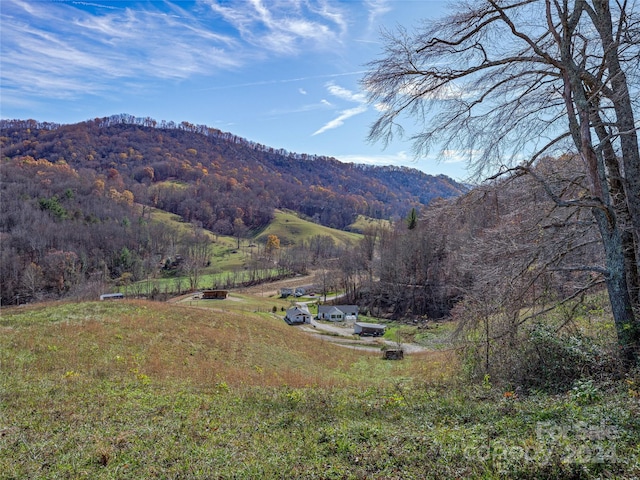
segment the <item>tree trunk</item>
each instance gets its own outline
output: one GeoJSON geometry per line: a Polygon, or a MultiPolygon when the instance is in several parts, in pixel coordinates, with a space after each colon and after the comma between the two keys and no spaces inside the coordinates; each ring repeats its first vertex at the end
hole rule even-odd
{"type": "Polygon", "coordinates": [[[600,232],[605,252],[608,273],[605,279],[615,324],[618,342],[620,349],[620,357],[627,367],[634,365],[638,360],[640,341],[640,326],[635,317],[626,279],[625,262],[620,231],[615,224],[615,216],[613,212],[600,209],[594,209],[593,214],[600,232]]]}
{"type": "MultiPolygon", "coordinates": [[[[598,135],[598,125],[593,126],[594,111],[599,106],[590,95],[583,81],[581,69],[574,60],[572,52],[572,43],[573,31],[564,31],[565,36],[556,35],[559,45],[563,62],[564,98],[568,113],[569,127],[573,140],[585,163],[592,197],[601,202],[601,206],[591,208],[600,233],[604,249],[607,272],[605,280],[607,287],[616,329],[621,358],[627,367],[636,364],[640,350],[640,328],[635,316],[633,306],[636,299],[632,297],[627,280],[629,270],[638,267],[638,255],[634,253],[633,258],[625,257],[624,238],[620,222],[612,205],[615,201],[612,196],[619,192],[612,191],[616,183],[607,178],[605,161],[603,155],[597,155],[591,135],[592,127],[598,135]]],[[[604,12],[591,16],[601,36],[602,45],[616,50],[605,37],[611,26],[610,13],[607,6],[604,12]]],[[[623,76],[626,98],[630,99],[623,76]]],[[[566,22],[565,27],[574,26],[578,24],[566,22]]],[[[626,190],[626,198],[634,191],[626,190]]],[[[632,215],[630,202],[628,212],[632,215]]],[[[613,159],[609,159],[610,167],[613,159]]],[[[616,61],[609,61],[615,65],[616,61]]]]}
{"type": "MultiPolygon", "coordinates": [[[[616,115],[616,122],[617,131],[620,136],[620,144],[624,173],[623,182],[626,193],[626,199],[631,219],[631,232],[635,246],[632,253],[626,252],[635,258],[636,278],[640,277],[640,151],[632,104],[625,73],[620,64],[618,41],[614,40],[612,18],[608,0],[593,0],[594,12],[591,17],[600,37],[603,49],[605,53],[604,60],[608,70],[612,93],[611,97],[616,115]]],[[[637,308],[640,308],[640,289],[636,289],[634,284],[633,301],[637,308]]]]}
{"type": "Polygon", "coordinates": [[[618,221],[621,225],[620,231],[625,264],[627,283],[632,303],[640,307],[640,274],[637,255],[638,249],[632,223],[626,191],[617,156],[610,137],[598,112],[596,110],[593,114],[593,123],[600,142],[602,159],[608,173],[608,182],[611,199],[618,221]]]}

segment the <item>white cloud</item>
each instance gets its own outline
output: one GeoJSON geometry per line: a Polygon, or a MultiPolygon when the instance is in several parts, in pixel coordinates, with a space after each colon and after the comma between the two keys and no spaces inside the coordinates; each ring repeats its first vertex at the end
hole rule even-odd
{"type": "Polygon", "coordinates": [[[370,29],[375,27],[377,23],[379,17],[391,11],[392,9],[388,1],[389,0],[367,0],[365,3],[369,13],[368,17],[369,25],[370,29]]]}
{"type": "MultiPolygon", "coordinates": [[[[353,92],[350,90],[330,82],[326,86],[329,93],[339,99],[358,104],[356,107],[345,109],[340,111],[338,116],[328,122],[312,134],[312,136],[321,134],[329,130],[337,128],[343,125],[347,119],[367,111],[366,100],[366,96],[360,92],[353,92]]],[[[329,101],[323,100],[327,105],[331,105],[329,101]]]]}
{"type": "Polygon", "coordinates": [[[301,88],[300,89],[299,87],[298,92],[303,95],[307,95],[307,91],[305,89],[301,88]]]}
{"type": "Polygon", "coordinates": [[[237,52],[237,42],[229,36],[213,32],[193,14],[181,11],[176,6],[170,13],[126,8],[112,8],[93,14],[65,3],[22,2],[18,0],[2,0],[2,85],[48,98],[70,98],[82,94],[95,94],[112,90],[112,79],[127,79],[142,84],[145,78],[181,79],[222,69],[235,68],[243,62],[243,56],[237,52]]]}
{"type": "Polygon", "coordinates": [[[368,109],[365,105],[361,105],[356,107],[349,109],[341,111],[339,116],[333,119],[327,123],[322,127],[314,132],[312,135],[313,136],[323,133],[328,130],[336,128],[343,125],[345,121],[349,118],[364,112],[368,109]]]}
{"type": "Polygon", "coordinates": [[[345,88],[339,86],[332,83],[327,84],[327,88],[330,94],[337,97],[348,101],[360,103],[366,103],[366,96],[362,93],[355,93],[345,88]]]}
{"type": "Polygon", "coordinates": [[[301,2],[297,0],[266,1],[260,0],[237,0],[229,2],[223,2],[219,0],[202,0],[215,14],[220,16],[238,32],[243,41],[261,51],[265,50],[279,54],[296,54],[307,48],[318,49],[334,48],[341,40],[347,32],[347,22],[344,13],[337,7],[331,7],[324,1],[301,2]]]}
{"type": "Polygon", "coordinates": [[[376,111],[383,112],[389,111],[391,108],[388,103],[383,102],[379,102],[374,104],[374,108],[376,111]]]}
{"type": "Polygon", "coordinates": [[[466,162],[470,159],[477,156],[481,155],[483,151],[477,150],[443,150],[440,159],[443,163],[448,164],[452,164],[466,162]]]}

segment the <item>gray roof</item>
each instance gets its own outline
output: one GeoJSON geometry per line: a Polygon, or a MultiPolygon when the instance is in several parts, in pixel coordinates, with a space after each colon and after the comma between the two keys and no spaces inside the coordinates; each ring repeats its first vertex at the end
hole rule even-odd
{"type": "Polygon", "coordinates": [[[294,307],[290,307],[287,311],[287,314],[291,312],[292,313],[298,312],[303,314],[310,315],[310,313],[307,306],[292,306],[294,307]]]}
{"type": "Polygon", "coordinates": [[[357,322],[354,324],[365,328],[382,329],[386,329],[386,326],[382,324],[369,323],[361,322],[357,322]]]}
{"type": "Polygon", "coordinates": [[[343,312],[337,306],[327,305],[321,305],[319,306],[318,307],[318,312],[329,312],[337,310],[338,311],[343,312]]]}
{"type": "Polygon", "coordinates": [[[318,305],[318,313],[325,312],[329,312],[335,310],[337,310],[345,314],[355,310],[357,313],[358,309],[358,305],[318,305]]]}

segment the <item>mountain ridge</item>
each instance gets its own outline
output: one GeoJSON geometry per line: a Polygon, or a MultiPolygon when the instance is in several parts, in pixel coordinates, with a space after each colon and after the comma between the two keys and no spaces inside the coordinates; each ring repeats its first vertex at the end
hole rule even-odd
{"type": "Polygon", "coordinates": [[[31,157],[57,163],[63,161],[76,169],[91,169],[108,177],[120,177],[123,188],[130,190],[139,202],[162,208],[182,216],[187,220],[200,222],[209,229],[225,234],[231,233],[233,221],[239,217],[247,227],[254,228],[266,224],[274,208],[291,209],[318,223],[335,228],[345,228],[359,215],[381,218],[402,217],[412,208],[424,207],[435,198],[456,196],[467,191],[465,186],[445,176],[432,176],[413,168],[346,163],[329,156],[294,153],[256,143],[233,134],[202,125],[168,122],[122,114],[71,124],[60,124],[30,120],[1,120],[3,158],[31,157]],[[181,182],[189,186],[180,199],[174,188],[165,182],[181,182]]]}

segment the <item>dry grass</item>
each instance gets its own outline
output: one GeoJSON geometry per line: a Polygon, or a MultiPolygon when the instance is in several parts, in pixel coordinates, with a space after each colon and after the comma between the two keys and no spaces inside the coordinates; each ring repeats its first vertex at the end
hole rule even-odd
{"type": "Polygon", "coordinates": [[[638,377],[606,390],[587,383],[573,393],[555,398],[544,395],[519,398],[492,387],[490,381],[480,386],[449,381],[458,372],[457,362],[449,351],[409,355],[403,362],[382,361],[379,355],[344,348],[313,338],[271,314],[234,311],[219,312],[195,307],[138,301],[47,304],[3,310],[0,320],[0,478],[216,478],[227,479],[286,478],[496,478],[628,478],[640,476],[638,377]],[[583,448],[587,440],[612,455],[601,460],[583,448]],[[539,426],[550,425],[552,432],[566,431],[560,439],[539,433],[539,426]]]}
{"type": "Polygon", "coordinates": [[[49,305],[49,315],[42,315],[42,306],[8,310],[3,314],[4,332],[2,343],[5,366],[25,373],[55,375],[70,378],[116,378],[132,376],[148,381],[176,379],[200,388],[211,388],[223,383],[232,386],[304,386],[309,385],[326,386],[378,382],[387,377],[414,375],[431,375],[436,371],[446,373],[439,367],[430,370],[430,363],[419,360],[398,364],[380,361],[380,355],[341,348],[328,342],[322,342],[287,325],[279,318],[270,314],[227,311],[223,312],[141,301],[128,301],[123,303],[88,303],[49,305]]]}

